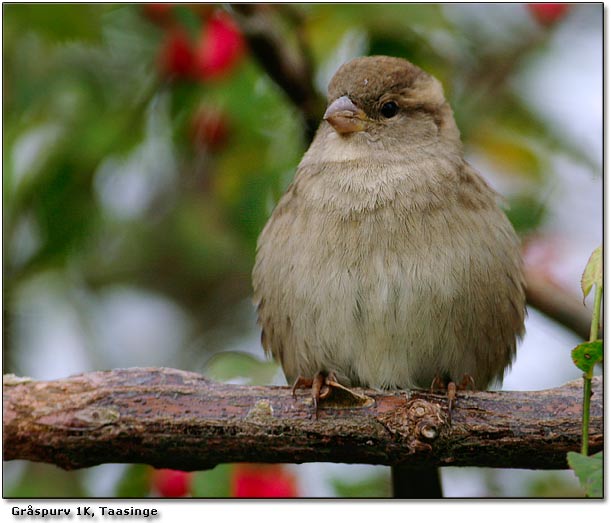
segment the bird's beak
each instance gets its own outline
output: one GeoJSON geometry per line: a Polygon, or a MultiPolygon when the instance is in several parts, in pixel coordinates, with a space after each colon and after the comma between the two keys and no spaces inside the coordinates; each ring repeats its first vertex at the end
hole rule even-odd
{"type": "Polygon", "coordinates": [[[331,103],[328,107],[323,117],[339,134],[344,134],[356,132],[364,130],[367,117],[363,110],[359,109],[347,96],[342,96],[331,103]]]}

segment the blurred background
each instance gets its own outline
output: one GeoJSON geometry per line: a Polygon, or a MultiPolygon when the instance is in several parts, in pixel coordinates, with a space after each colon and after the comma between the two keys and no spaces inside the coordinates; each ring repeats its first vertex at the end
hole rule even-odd
{"type": "MultiPolygon", "coordinates": [[[[285,384],[279,368],[263,356],[251,295],[250,276],[258,233],[290,180],[323,111],[327,82],[340,64],[358,55],[385,54],[406,57],[440,79],[453,106],[469,160],[508,201],[508,215],[523,239],[531,292],[527,334],[502,388],[532,390],[557,386],[582,374],[571,363],[570,350],[589,333],[589,302],[582,304],[579,279],[592,250],[602,242],[602,5],[554,4],[365,4],[339,5],[37,4],[3,4],[3,371],[45,380],[93,370],[135,366],[166,366],[197,371],[218,380],[250,384],[285,384]]],[[[390,494],[390,473],[387,467],[332,464],[278,465],[227,464],[205,472],[156,471],[145,465],[106,465],[69,473],[50,465],[9,461],[4,464],[3,496],[48,497],[111,496],[212,497],[384,497],[390,494]]],[[[573,472],[448,468],[443,471],[445,495],[461,497],[582,496],[573,472]]]]}

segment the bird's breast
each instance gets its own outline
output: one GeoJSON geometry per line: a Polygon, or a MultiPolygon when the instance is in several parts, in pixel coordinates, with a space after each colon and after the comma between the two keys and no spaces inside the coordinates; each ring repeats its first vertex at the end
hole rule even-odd
{"type": "Polygon", "coordinates": [[[521,295],[516,284],[519,273],[514,234],[491,200],[484,208],[463,205],[454,181],[439,161],[421,162],[417,168],[398,162],[377,171],[371,166],[356,162],[351,169],[336,169],[302,165],[292,189],[280,203],[260,237],[254,275],[255,291],[268,348],[281,362],[288,379],[312,375],[321,370],[334,370],[346,384],[360,384],[379,388],[429,386],[435,372],[469,373],[483,387],[504,369],[513,353],[520,314],[516,305],[521,295]],[[491,342],[493,329],[504,334],[491,342]]]}
{"type": "Polygon", "coordinates": [[[303,162],[298,171],[296,182],[299,186],[299,195],[305,205],[318,212],[332,214],[339,219],[361,221],[365,216],[390,207],[392,213],[400,218],[404,214],[412,211],[421,212],[453,199],[455,190],[457,167],[451,160],[426,154],[421,156],[415,155],[409,160],[389,154],[382,161],[374,156],[368,159],[358,158],[354,160],[303,162]]]}
{"type": "MultiPolygon", "coordinates": [[[[444,250],[447,246],[437,238],[426,236],[441,233],[437,228],[420,221],[397,220],[391,206],[384,206],[375,213],[362,213],[359,220],[337,219],[334,213],[309,211],[293,216],[290,227],[294,234],[285,235],[286,243],[281,249],[267,253],[274,268],[267,272],[267,291],[274,303],[275,314],[290,317],[291,338],[298,348],[287,346],[286,351],[296,351],[285,355],[285,371],[291,380],[298,374],[308,375],[322,369],[335,370],[347,383],[386,387],[414,385],[414,370],[435,344],[429,337],[427,325],[436,323],[436,318],[446,312],[439,304],[448,296],[456,292],[457,282],[450,267],[455,262],[453,254],[444,250]],[[302,234],[307,230],[316,230],[318,234],[302,234]],[[405,350],[411,346],[420,348],[416,351],[405,350]]],[[[274,320],[276,325],[282,325],[281,319],[278,315],[274,320]]]]}

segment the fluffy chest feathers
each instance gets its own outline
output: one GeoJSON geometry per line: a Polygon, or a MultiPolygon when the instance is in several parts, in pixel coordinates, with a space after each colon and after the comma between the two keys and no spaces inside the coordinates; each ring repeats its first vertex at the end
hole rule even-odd
{"type": "MultiPolygon", "coordinates": [[[[410,151],[393,152],[385,149],[381,143],[365,139],[347,141],[332,132],[315,141],[318,147],[312,147],[304,157],[298,169],[296,179],[290,191],[297,198],[303,198],[305,205],[317,210],[331,213],[341,219],[361,220],[377,210],[390,206],[394,211],[425,209],[438,204],[455,189],[457,172],[462,161],[458,154],[448,155],[443,152],[445,148],[436,143],[426,147],[415,148],[410,151]]],[[[454,148],[446,148],[453,153],[454,148]]]]}
{"type": "Polygon", "coordinates": [[[515,338],[523,313],[512,311],[520,300],[509,297],[520,285],[520,268],[515,255],[516,241],[508,223],[494,203],[494,193],[473,173],[464,167],[458,154],[452,159],[442,155],[414,154],[411,163],[388,157],[382,169],[365,156],[348,159],[340,151],[339,156],[304,157],[294,183],[277,207],[260,237],[253,278],[264,347],[280,361],[289,381],[300,375],[310,376],[321,370],[335,371],[343,382],[383,388],[429,386],[435,374],[455,376],[457,380],[469,373],[482,388],[501,374],[515,351],[515,338]],[[497,340],[491,340],[495,314],[509,314],[497,340]]]}

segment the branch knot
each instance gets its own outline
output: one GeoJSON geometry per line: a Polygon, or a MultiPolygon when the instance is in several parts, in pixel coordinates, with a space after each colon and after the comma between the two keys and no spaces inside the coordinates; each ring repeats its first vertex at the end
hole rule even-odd
{"type": "Polygon", "coordinates": [[[378,418],[388,431],[397,437],[410,448],[411,452],[432,452],[432,443],[439,437],[445,427],[449,426],[448,417],[440,404],[425,400],[421,398],[406,400],[405,404],[378,418]]]}

